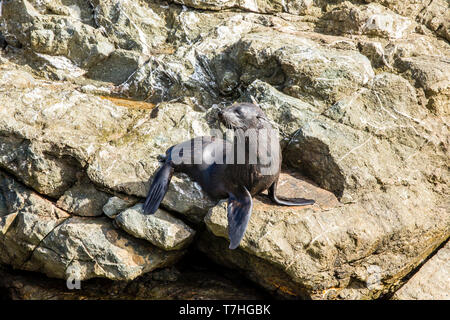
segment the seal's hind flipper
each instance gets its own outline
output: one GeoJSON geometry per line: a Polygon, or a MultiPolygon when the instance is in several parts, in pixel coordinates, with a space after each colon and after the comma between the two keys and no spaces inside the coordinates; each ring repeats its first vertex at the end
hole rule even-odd
{"type": "Polygon", "coordinates": [[[154,214],[157,210],[167,191],[174,169],[168,160],[158,170],[155,175],[145,202],[144,205],[144,214],[154,214]]]}
{"type": "Polygon", "coordinates": [[[277,204],[287,206],[301,206],[312,205],[316,202],[315,201],[311,199],[305,199],[303,198],[295,199],[295,201],[289,200],[281,199],[276,196],[276,192],[277,182],[274,182],[269,188],[268,192],[269,196],[270,199],[277,204]]]}
{"type": "Polygon", "coordinates": [[[246,188],[242,186],[240,191],[235,194],[230,192],[229,194],[227,214],[228,218],[228,231],[230,242],[229,248],[233,249],[237,248],[244,235],[249,219],[251,215],[253,204],[252,198],[250,193],[246,188]]]}

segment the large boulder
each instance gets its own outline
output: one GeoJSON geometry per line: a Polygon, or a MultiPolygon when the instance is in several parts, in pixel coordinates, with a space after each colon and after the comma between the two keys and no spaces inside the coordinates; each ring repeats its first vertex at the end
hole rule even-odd
{"type": "Polygon", "coordinates": [[[173,0],[173,2],[200,9],[209,10],[221,10],[233,8],[237,8],[246,11],[262,13],[266,13],[287,12],[293,14],[299,14],[306,13],[304,12],[313,5],[313,1],[309,0],[292,0],[284,1],[278,0],[274,1],[254,0],[241,1],[241,0],[224,1],[216,0],[173,0]]]}
{"type": "MultiPolygon", "coordinates": [[[[28,73],[10,70],[2,72],[0,81],[5,88],[10,88],[9,94],[1,98],[2,104],[9,107],[0,109],[0,167],[14,174],[23,182],[40,193],[55,198],[62,196],[77,180],[77,172],[85,170],[91,182],[109,190],[145,198],[149,186],[148,181],[152,174],[158,167],[157,157],[172,145],[193,137],[210,133],[204,114],[194,110],[191,106],[182,103],[162,104],[153,110],[126,108],[118,106],[109,100],[80,92],[71,87],[60,85],[49,85],[42,81],[36,80],[28,73]]],[[[192,214],[192,219],[198,221],[214,203],[185,175],[177,175],[173,179],[163,204],[170,209],[186,214],[192,214]]]]}
{"type": "Polygon", "coordinates": [[[362,34],[396,39],[405,37],[414,30],[416,25],[414,21],[408,18],[395,13],[381,5],[375,3],[371,3],[367,5],[361,6],[354,5],[349,2],[343,2],[343,4],[336,7],[324,16],[325,29],[329,32],[344,34],[351,33],[362,34]],[[333,23],[328,22],[332,19],[333,23]]]}
{"type": "Polygon", "coordinates": [[[357,51],[351,50],[341,50],[322,46],[308,38],[297,35],[266,31],[245,34],[236,45],[232,55],[236,57],[241,82],[248,85],[256,79],[261,79],[275,86],[282,87],[284,92],[294,97],[301,98],[317,106],[322,108],[327,104],[333,103],[354,92],[374,77],[374,72],[368,59],[357,51]]]}
{"type": "Polygon", "coordinates": [[[149,271],[172,264],[183,255],[183,251],[166,252],[155,247],[147,242],[135,238],[113,227],[112,223],[106,218],[87,218],[72,216],[56,207],[53,203],[25,187],[7,175],[0,172],[0,262],[22,270],[37,271],[44,273],[50,277],[77,280],[83,280],[95,277],[102,277],[119,280],[129,280],[149,271]]]}
{"type": "Polygon", "coordinates": [[[324,193],[320,189],[298,177],[283,175],[280,182],[286,188],[279,188],[279,195],[285,197],[302,197],[316,199],[316,205],[307,207],[277,207],[263,198],[254,199],[253,213],[239,249],[235,250],[228,250],[228,242],[218,238],[228,239],[226,205],[214,207],[204,219],[209,230],[203,234],[198,247],[216,261],[233,268],[240,268],[253,280],[269,290],[277,292],[287,297],[295,297],[319,299],[372,299],[386,293],[448,237],[449,233],[450,217],[445,209],[424,208],[418,199],[402,199],[402,205],[395,200],[407,192],[405,188],[389,188],[387,193],[365,196],[355,204],[341,205],[332,195],[324,193]],[[416,214],[419,207],[421,214],[416,214]]]}
{"type": "Polygon", "coordinates": [[[186,247],[192,241],[195,234],[195,231],[185,224],[183,221],[173,217],[167,212],[159,208],[156,213],[152,215],[144,215],[142,204],[138,204],[133,207],[126,210],[121,213],[115,218],[115,222],[124,230],[137,238],[145,239],[156,246],[168,251],[173,250],[178,250],[186,247]]]}
{"type": "Polygon", "coordinates": [[[424,183],[428,194],[432,189],[427,183],[438,170],[446,182],[447,177],[443,165],[446,154],[447,132],[444,125],[442,130],[435,130],[443,120],[430,114],[427,109],[418,104],[414,89],[405,79],[390,73],[383,73],[375,77],[366,87],[339,101],[321,113],[305,101],[287,96],[264,82],[256,81],[249,86],[247,96],[253,96],[280,129],[284,144],[284,160],[292,166],[300,168],[324,188],[332,191],[344,202],[354,202],[359,195],[380,186],[396,185],[399,180],[412,186],[424,183]],[[433,168],[426,164],[427,159],[437,164],[433,168]],[[421,168],[422,176],[420,181],[416,168],[421,168]],[[422,153],[417,152],[422,147],[422,153]]]}
{"type": "Polygon", "coordinates": [[[65,56],[83,67],[87,67],[91,66],[105,58],[114,50],[114,45],[97,29],[85,23],[82,23],[78,17],[68,10],[60,15],[50,14],[43,14],[49,9],[46,6],[41,8],[31,1],[23,0],[7,2],[2,6],[2,19],[5,23],[4,27],[7,33],[15,37],[20,44],[29,48],[37,53],[50,54],[54,56],[65,56]]]}
{"type": "MultiPolygon", "coordinates": [[[[299,168],[322,187],[331,191],[340,201],[335,200],[333,206],[325,206],[316,187],[287,176],[281,178],[281,185],[290,186],[290,191],[279,191],[293,197],[315,198],[318,203],[311,208],[281,208],[255,200],[252,217],[239,250],[230,252],[225,245],[208,246],[200,242],[200,248],[219,262],[245,270],[250,277],[265,287],[282,290],[288,295],[317,298],[376,298],[394,288],[396,284],[449,236],[450,215],[445,203],[449,177],[444,165],[447,157],[448,133],[442,119],[433,115],[417,102],[414,88],[404,79],[394,74],[384,73],[376,76],[363,88],[320,113],[308,103],[284,94],[262,81],[255,81],[248,89],[247,95],[254,98],[283,133],[284,159],[293,166],[299,168]],[[442,186],[436,187],[435,181],[442,181],[442,186]],[[261,272],[272,268],[271,272],[261,272]],[[440,132],[436,127],[445,129],[440,132]]],[[[211,243],[212,235],[227,239],[226,206],[214,207],[204,219],[209,231],[203,235],[204,243],[211,243]]]]}

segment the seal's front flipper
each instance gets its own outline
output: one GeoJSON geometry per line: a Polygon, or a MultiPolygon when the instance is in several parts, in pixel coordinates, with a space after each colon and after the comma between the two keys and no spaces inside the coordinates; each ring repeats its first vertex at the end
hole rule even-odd
{"type": "Polygon", "coordinates": [[[312,205],[316,202],[315,201],[311,199],[307,199],[301,198],[294,201],[290,200],[280,199],[276,196],[276,192],[277,182],[274,182],[270,187],[268,191],[269,196],[271,200],[277,204],[287,206],[299,206],[312,205]]]}
{"type": "Polygon", "coordinates": [[[170,161],[166,161],[156,173],[154,177],[153,181],[150,187],[146,200],[144,204],[144,214],[154,214],[157,210],[167,191],[174,169],[171,165],[170,161]]]}
{"type": "Polygon", "coordinates": [[[230,242],[229,249],[234,249],[238,247],[240,242],[242,239],[246,229],[252,211],[253,203],[251,195],[247,189],[242,186],[239,191],[234,194],[230,192],[229,194],[227,214],[228,220],[228,231],[230,242]]]}

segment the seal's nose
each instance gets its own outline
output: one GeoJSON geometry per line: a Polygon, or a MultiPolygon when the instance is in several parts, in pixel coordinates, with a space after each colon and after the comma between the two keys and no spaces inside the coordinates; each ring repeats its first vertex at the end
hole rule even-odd
{"type": "Polygon", "coordinates": [[[223,111],[219,111],[218,114],[219,119],[223,119],[223,111]]]}

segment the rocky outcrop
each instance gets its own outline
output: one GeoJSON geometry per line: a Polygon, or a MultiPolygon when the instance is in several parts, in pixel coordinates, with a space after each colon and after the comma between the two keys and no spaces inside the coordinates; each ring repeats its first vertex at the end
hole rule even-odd
{"type": "Polygon", "coordinates": [[[57,206],[70,213],[81,216],[101,216],[103,213],[103,208],[109,198],[108,194],[99,190],[91,183],[84,178],[82,182],[78,181],[76,185],[67,190],[57,201],[57,206]]]}
{"type": "MultiPolygon", "coordinates": [[[[366,196],[356,204],[341,205],[332,194],[318,191],[312,184],[285,175],[281,180],[285,183],[278,193],[292,197],[301,189],[307,198],[313,195],[317,202],[313,207],[300,209],[286,207],[280,208],[262,200],[255,201],[252,216],[239,251],[229,251],[225,245],[210,248],[211,234],[227,239],[226,206],[215,207],[204,219],[209,230],[199,247],[216,260],[243,269],[260,284],[272,290],[282,291],[286,295],[296,295],[318,299],[343,298],[350,299],[373,298],[378,297],[389,284],[395,284],[439,244],[448,236],[448,214],[444,211],[435,216],[430,212],[421,216],[414,215],[415,208],[395,207],[387,196],[379,195],[374,198],[366,196]],[[402,252],[401,248],[412,244],[411,237],[420,237],[422,243],[415,242],[408,252],[402,252]],[[273,265],[278,271],[276,275],[265,272],[267,265],[273,265]]],[[[395,195],[395,188],[390,188],[391,195],[395,195]]]]}
{"type": "Polygon", "coordinates": [[[450,290],[449,286],[450,270],[450,244],[448,243],[442,248],[428,261],[419,270],[408,282],[395,293],[394,298],[401,300],[450,300],[450,290]]]}
{"type": "MultiPolygon", "coordinates": [[[[403,2],[395,1],[168,1],[51,1],[19,0],[2,2],[0,21],[2,47],[0,62],[0,262],[25,271],[37,271],[56,278],[108,278],[119,282],[108,284],[120,293],[115,298],[131,296],[119,283],[132,280],[142,298],[175,297],[154,281],[148,292],[144,278],[156,276],[179,262],[187,251],[200,250],[217,263],[236,270],[272,294],[293,298],[334,299],[373,299],[392,295],[399,299],[441,297],[445,272],[445,246],[410,279],[409,275],[450,236],[448,148],[449,144],[450,59],[448,5],[444,0],[403,2]],[[280,131],[284,167],[278,192],[284,197],[314,198],[317,204],[303,208],[274,206],[264,196],[256,197],[250,224],[239,249],[230,251],[227,244],[226,204],[215,204],[187,175],[175,174],[159,212],[153,216],[142,215],[142,202],[158,164],[158,158],[171,145],[218,128],[217,109],[234,101],[257,102],[280,131]]],[[[199,288],[181,276],[172,282],[172,288],[199,288]]],[[[19,297],[34,296],[5,280],[2,284],[19,297]]],[[[236,291],[231,283],[223,293],[225,298],[236,291]]],[[[65,298],[56,288],[51,294],[65,298]]],[[[195,297],[216,297],[205,293],[195,297]]]]}
{"type": "Polygon", "coordinates": [[[1,174],[0,197],[2,211],[0,217],[1,230],[0,235],[0,262],[22,270],[37,271],[44,273],[50,277],[83,280],[95,277],[103,277],[116,280],[133,279],[146,272],[171,264],[179,258],[182,252],[168,252],[158,249],[147,242],[141,241],[125,233],[115,229],[107,218],[88,218],[72,216],[59,209],[50,201],[41,197],[34,192],[24,187],[5,174],[1,174]]]}
{"type": "Polygon", "coordinates": [[[114,197],[109,198],[105,205],[104,205],[102,209],[104,214],[110,218],[114,218],[123,211],[134,204],[136,202],[131,199],[124,199],[116,196],[112,196],[114,197]]]}
{"type": "Polygon", "coordinates": [[[161,248],[167,250],[176,250],[186,247],[192,240],[196,232],[180,220],[173,217],[168,213],[161,209],[160,209],[153,215],[144,215],[142,204],[139,204],[122,212],[115,218],[115,222],[124,230],[135,237],[144,239],[161,248]]]}

